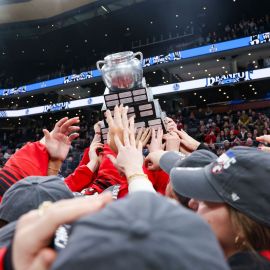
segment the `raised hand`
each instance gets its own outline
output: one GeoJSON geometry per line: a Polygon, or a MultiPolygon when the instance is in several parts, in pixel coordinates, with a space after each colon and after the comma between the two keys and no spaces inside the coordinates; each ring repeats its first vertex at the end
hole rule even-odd
{"type": "Polygon", "coordinates": [[[108,132],[110,140],[109,141],[109,145],[112,150],[117,153],[117,147],[114,140],[115,135],[117,135],[121,142],[123,142],[123,132],[125,128],[128,128],[129,122],[127,117],[128,107],[123,107],[122,103],[119,107],[115,105],[114,112],[114,117],[112,117],[111,113],[108,109],[106,112],[106,118],[109,128],[109,132],[108,132]]]}
{"type": "Polygon", "coordinates": [[[163,130],[160,128],[158,128],[157,133],[152,127],[151,137],[152,135],[151,141],[149,145],[147,145],[149,152],[160,151],[158,150],[163,150],[162,140],[163,138],[163,130]]]}
{"type": "Polygon", "coordinates": [[[173,121],[174,120],[168,117],[165,118],[166,131],[169,132],[175,131],[176,133],[177,129],[177,124],[173,121]]]}
{"type": "Polygon", "coordinates": [[[164,140],[166,141],[165,146],[166,151],[176,151],[178,152],[180,148],[180,138],[176,132],[172,132],[165,134],[163,137],[164,140]]]}
{"type": "Polygon", "coordinates": [[[147,144],[151,136],[151,129],[149,128],[140,128],[138,131],[137,135],[136,133],[136,144],[137,146],[140,140],[142,142],[142,146],[145,147],[147,144]]]}
{"type": "Polygon", "coordinates": [[[256,137],[256,139],[258,142],[270,144],[270,135],[262,135],[264,136],[256,137]]]}
{"type": "Polygon", "coordinates": [[[77,117],[69,119],[66,117],[58,121],[55,125],[54,129],[50,132],[47,129],[43,129],[44,137],[42,140],[44,143],[50,156],[51,161],[52,160],[59,160],[63,161],[65,160],[70,148],[72,141],[76,139],[79,135],[76,131],[79,131],[80,127],[74,125],[79,123],[80,122],[79,117],[77,117]]]}
{"type": "Polygon", "coordinates": [[[127,179],[132,175],[137,174],[143,174],[143,168],[142,170],[143,163],[142,144],[140,140],[137,147],[134,132],[134,118],[131,118],[130,125],[129,129],[125,128],[123,135],[123,144],[117,135],[115,135],[115,141],[118,153],[117,158],[116,158],[111,155],[107,155],[117,169],[121,173],[126,175],[127,179]]]}
{"type": "Polygon", "coordinates": [[[182,154],[187,154],[192,152],[198,149],[198,148],[200,144],[201,143],[194,139],[185,132],[186,131],[181,130],[177,130],[176,132],[180,138],[180,152],[184,153],[182,154]]]}
{"type": "Polygon", "coordinates": [[[156,151],[149,153],[145,159],[144,163],[148,170],[155,171],[160,169],[159,163],[161,158],[166,152],[167,151],[159,150],[157,151],[156,151]]]}
{"type": "Polygon", "coordinates": [[[100,164],[100,160],[98,155],[96,150],[103,149],[104,146],[101,142],[100,144],[100,139],[98,141],[98,136],[100,137],[100,135],[96,134],[90,146],[89,151],[89,158],[90,160],[88,164],[87,165],[92,172],[95,172],[98,168],[100,164]]]}

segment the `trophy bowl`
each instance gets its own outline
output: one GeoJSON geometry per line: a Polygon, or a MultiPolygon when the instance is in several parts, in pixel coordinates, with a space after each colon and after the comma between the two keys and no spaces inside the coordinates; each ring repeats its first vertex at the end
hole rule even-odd
{"type": "Polygon", "coordinates": [[[109,88],[111,92],[118,92],[122,90],[130,90],[137,89],[142,87],[143,71],[142,64],[143,56],[141,52],[134,53],[131,51],[124,51],[126,52],[121,52],[109,55],[104,58],[104,60],[97,62],[97,67],[101,72],[104,83],[109,88]],[[136,58],[138,55],[140,59],[136,58]]]}

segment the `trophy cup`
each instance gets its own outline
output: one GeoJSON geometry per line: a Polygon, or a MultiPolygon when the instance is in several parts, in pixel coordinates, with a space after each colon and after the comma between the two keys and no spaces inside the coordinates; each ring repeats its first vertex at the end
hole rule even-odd
{"type": "MultiPolygon", "coordinates": [[[[141,52],[134,53],[130,51],[126,51],[113,54],[106,56],[103,61],[97,61],[97,67],[101,72],[103,80],[106,86],[104,94],[104,104],[102,110],[103,112],[107,109],[113,111],[114,107],[121,104],[129,106],[128,117],[135,115],[135,127],[139,128],[146,127],[150,127],[156,129],[160,127],[164,129],[163,121],[165,114],[161,109],[158,99],[153,99],[151,88],[147,88],[145,80],[143,77],[143,71],[142,64],[143,56],[141,52]]],[[[105,115],[103,114],[104,119],[103,124],[101,129],[102,133],[102,140],[105,144],[107,141],[108,126],[105,120],[105,115]]]]}

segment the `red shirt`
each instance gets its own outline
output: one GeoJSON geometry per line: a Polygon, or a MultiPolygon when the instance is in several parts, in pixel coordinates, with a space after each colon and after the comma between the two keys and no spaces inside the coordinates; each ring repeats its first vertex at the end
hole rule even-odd
{"type": "Polygon", "coordinates": [[[211,144],[216,143],[216,137],[217,136],[208,134],[208,136],[207,134],[204,140],[205,142],[206,143],[208,144],[213,143],[211,144]]]}
{"type": "MultiPolygon", "coordinates": [[[[90,161],[88,151],[89,153],[89,148],[85,149],[83,157],[79,165],[74,172],[65,179],[65,182],[71,190],[77,192],[81,192],[85,188],[93,188],[96,192],[100,193],[105,190],[109,186],[118,184],[120,185],[120,189],[118,197],[120,198],[124,196],[128,193],[128,184],[125,176],[121,176],[118,171],[106,155],[110,154],[116,157],[116,154],[110,149],[108,145],[105,145],[103,151],[100,155],[102,155],[102,160],[98,170],[95,174],[85,165],[90,161]]],[[[153,172],[148,170],[143,166],[144,173],[147,174],[149,179],[152,183],[156,191],[162,194],[165,194],[166,187],[168,183],[169,177],[165,172],[161,171],[162,170],[153,172]]]]}
{"type": "Polygon", "coordinates": [[[11,156],[4,166],[0,171],[0,201],[2,197],[7,189],[18,181],[28,176],[45,176],[47,175],[49,155],[48,154],[45,146],[39,142],[32,143],[28,143],[23,147],[11,156]]]}

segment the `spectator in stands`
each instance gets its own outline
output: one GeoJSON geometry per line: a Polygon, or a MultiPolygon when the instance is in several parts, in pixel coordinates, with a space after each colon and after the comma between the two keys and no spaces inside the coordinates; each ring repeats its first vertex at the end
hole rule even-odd
{"type": "Polygon", "coordinates": [[[4,157],[5,160],[7,160],[11,157],[12,153],[12,150],[8,148],[5,153],[3,157],[4,157]]]}
{"type": "Polygon", "coordinates": [[[245,145],[245,146],[252,147],[254,146],[254,142],[253,142],[252,138],[247,138],[245,145]]]}
{"type": "Polygon", "coordinates": [[[228,140],[228,138],[225,133],[224,130],[221,130],[220,133],[220,142],[225,142],[223,141],[228,140]]]}
{"type": "Polygon", "coordinates": [[[207,109],[205,113],[206,118],[207,117],[210,117],[213,113],[213,112],[210,107],[207,107],[207,109]]]}
{"type": "Polygon", "coordinates": [[[230,130],[228,141],[230,142],[234,142],[237,137],[235,134],[234,130],[230,130]]]}
{"type": "Polygon", "coordinates": [[[242,113],[239,119],[239,125],[246,127],[249,123],[249,118],[245,111],[242,111],[242,113]]]}
{"type": "Polygon", "coordinates": [[[248,137],[248,135],[247,131],[245,127],[241,127],[240,134],[238,136],[241,141],[245,141],[248,137]]]}
{"type": "Polygon", "coordinates": [[[210,131],[209,134],[207,134],[204,141],[206,141],[204,142],[208,144],[212,144],[216,143],[217,138],[216,137],[214,132],[212,131],[210,131]]]}

